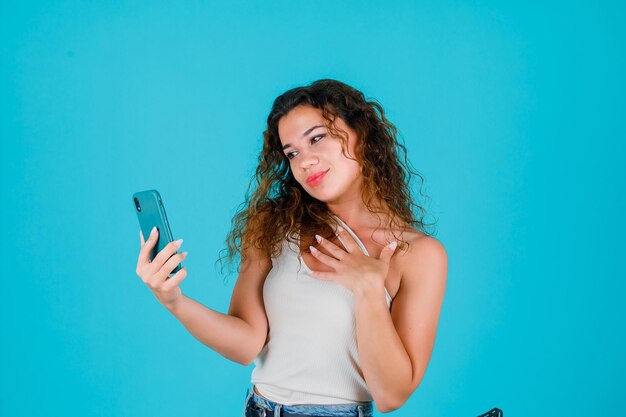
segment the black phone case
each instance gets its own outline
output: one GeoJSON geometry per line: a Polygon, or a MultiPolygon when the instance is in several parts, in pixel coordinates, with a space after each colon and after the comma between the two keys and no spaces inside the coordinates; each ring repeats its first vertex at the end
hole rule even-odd
{"type": "MultiPolygon", "coordinates": [[[[157,242],[150,254],[151,262],[157,254],[169,243],[174,239],[168,222],[164,206],[160,194],[157,190],[152,189],[139,192],[133,194],[133,203],[144,239],[147,240],[153,227],[156,227],[159,233],[157,242]]],[[[173,275],[184,266],[180,262],[170,274],[173,275]]]]}

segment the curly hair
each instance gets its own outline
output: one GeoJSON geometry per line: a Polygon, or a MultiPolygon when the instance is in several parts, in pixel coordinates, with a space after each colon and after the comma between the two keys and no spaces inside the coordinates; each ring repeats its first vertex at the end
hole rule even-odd
{"type": "MultiPolygon", "coordinates": [[[[246,190],[245,200],[239,207],[232,221],[232,228],[226,239],[229,272],[238,252],[241,256],[241,263],[246,261],[246,250],[251,247],[261,251],[267,258],[279,256],[282,249],[281,243],[285,238],[294,243],[301,239],[301,248],[307,248],[314,243],[315,232],[330,239],[337,224],[325,203],[310,196],[295,179],[290,168],[289,160],[283,152],[278,132],[278,124],[281,118],[299,105],[308,105],[321,110],[325,125],[331,135],[340,139],[344,155],[347,145],[347,134],[336,127],[334,121],[338,116],[356,133],[355,158],[361,168],[363,179],[362,199],[369,211],[381,219],[378,214],[382,214],[388,219],[387,228],[406,230],[412,227],[428,235],[433,235],[426,229],[433,224],[424,223],[425,209],[413,201],[410,188],[412,174],[420,180],[420,195],[429,198],[421,192],[423,177],[409,166],[405,146],[397,141],[397,128],[387,119],[380,103],[374,99],[366,99],[363,93],[337,80],[322,79],[305,86],[290,89],[275,99],[267,120],[266,129],[263,133],[263,147],[258,159],[258,167],[246,190]],[[399,159],[398,149],[404,154],[404,161],[399,159]]],[[[405,250],[408,246],[407,242],[397,238],[400,250],[405,250]]]]}

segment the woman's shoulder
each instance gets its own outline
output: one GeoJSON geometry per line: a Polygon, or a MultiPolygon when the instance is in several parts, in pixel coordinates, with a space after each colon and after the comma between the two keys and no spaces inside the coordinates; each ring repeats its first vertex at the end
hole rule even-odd
{"type": "Polygon", "coordinates": [[[420,275],[419,269],[426,263],[431,262],[427,259],[432,256],[427,253],[432,252],[432,248],[440,245],[438,240],[418,230],[409,227],[401,230],[387,230],[385,239],[381,236],[384,242],[389,242],[394,239],[401,243],[391,259],[390,269],[385,284],[393,300],[396,297],[403,281],[420,275]],[[387,234],[392,231],[393,237],[387,234]]]}
{"type": "Polygon", "coordinates": [[[403,235],[405,239],[409,244],[409,246],[413,246],[419,250],[423,250],[424,247],[428,247],[437,246],[443,248],[443,244],[436,238],[421,231],[413,228],[408,229],[410,230],[404,230],[403,235]]]}
{"type": "Polygon", "coordinates": [[[401,237],[407,244],[405,250],[398,252],[401,269],[403,273],[409,269],[413,269],[420,265],[436,262],[447,261],[447,254],[444,245],[438,239],[419,230],[412,228],[408,228],[402,231],[401,237]]]}

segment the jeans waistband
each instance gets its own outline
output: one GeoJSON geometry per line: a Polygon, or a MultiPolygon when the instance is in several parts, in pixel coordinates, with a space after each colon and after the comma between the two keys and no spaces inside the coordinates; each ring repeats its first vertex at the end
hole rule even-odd
{"type": "Polygon", "coordinates": [[[373,413],[373,406],[372,402],[359,402],[344,404],[338,404],[318,405],[314,404],[300,405],[286,405],[272,401],[255,393],[253,389],[248,389],[244,409],[243,417],[288,417],[293,416],[336,417],[372,417],[373,413]]]}

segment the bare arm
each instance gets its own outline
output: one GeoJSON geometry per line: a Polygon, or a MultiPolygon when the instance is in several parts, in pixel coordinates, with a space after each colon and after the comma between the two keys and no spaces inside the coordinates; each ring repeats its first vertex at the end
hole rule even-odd
{"type": "Polygon", "coordinates": [[[364,376],[379,411],[385,413],[398,409],[406,402],[422,381],[432,354],[439,318],[444,296],[447,277],[447,255],[442,244],[434,238],[426,237],[414,245],[409,266],[403,273],[400,288],[393,301],[389,312],[383,291],[365,291],[355,295],[355,311],[357,327],[357,345],[364,376]]]}
{"type": "Polygon", "coordinates": [[[271,260],[255,249],[247,249],[247,260],[241,264],[240,273],[234,288],[228,314],[217,312],[182,294],[179,284],[187,275],[185,267],[169,278],[169,273],[185,258],[185,254],[174,254],[180,246],[171,241],[151,262],[148,255],[156,241],[158,233],[155,231],[146,242],[140,235],[142,245],[137,266],[137,273],[163,306],[171,312],[196,339],[226,358],[244,365],[249,365],[262,349],[266,341],[268,330],[268,325],[262,297],[263,283],[272,266],[271,260]]]}
{"type": "Polygon", "coordinates": [[[202,343],[226,358],[243,365],[248,365],[251,361],[251,357],[255,356],[254,331],[251,326],[242,319],[215,311],[188,297],[183,294],[173,305],[166,307],[174,315],[193,336],[202,343]]]}

